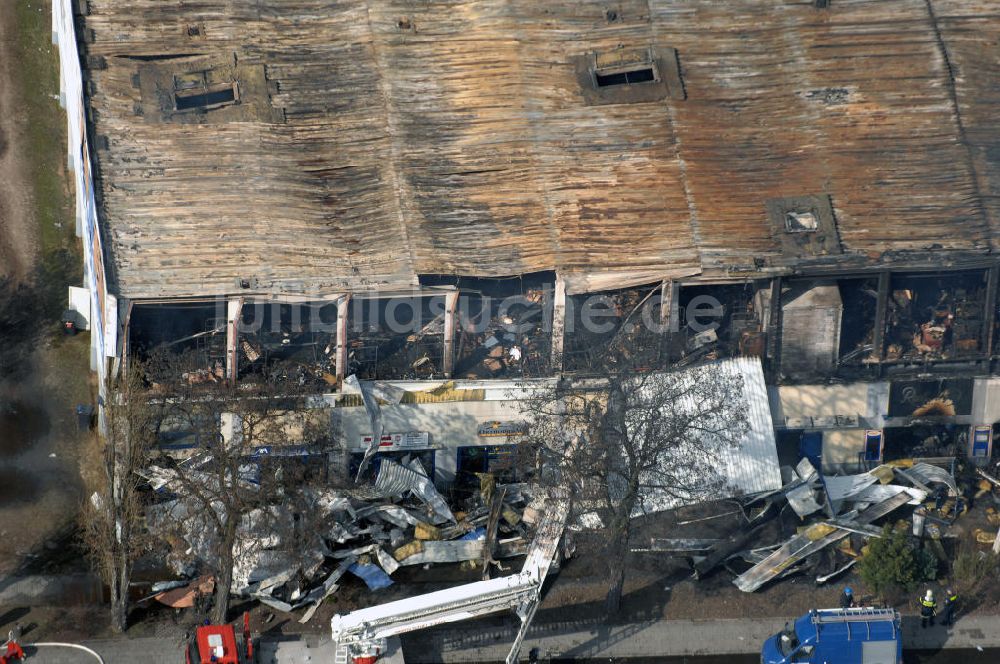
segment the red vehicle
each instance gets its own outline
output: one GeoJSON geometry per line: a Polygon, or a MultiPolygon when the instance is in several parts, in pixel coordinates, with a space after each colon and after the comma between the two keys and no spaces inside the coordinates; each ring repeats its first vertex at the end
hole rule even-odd
{"type": "Polygon", "coordinates": [[[197,628],[194,636],[185,648],[185,664],[253,664],[258,661],[255,656],[255,644],[249,628],[249,613],[243,613],[243,633],[238,636],[232,625],[204,625],[197,628]]]}
{"type": "Polygon", "coordinates": [[[10,639],[5,644],[3,652],[0,652],[0,664],[11,664],[14,662],[24,661],[25,655],[24,651],[16,639],[10,639]]]}

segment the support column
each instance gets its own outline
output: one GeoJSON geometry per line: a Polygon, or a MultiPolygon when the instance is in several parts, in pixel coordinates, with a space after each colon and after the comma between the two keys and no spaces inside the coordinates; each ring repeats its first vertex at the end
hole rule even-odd
{"type": "Polygon", "coordinates": [[[240,297],[232,297],[227,300],[226,350],[226,376],[230,385],[236,385],[238,374],[238,347],[239,325],[244,299],[240,297]]]}
{"type": "Polygon", "coordinates": [[[337,309],[336,357],[335,365],[338,383],[342,382],[345,376],[347,359],[346,349],[347,337],[348,310],[351,300],[351,294],[343,296],[338,302],[337,309]]]}
{"type": "Polygon", "coordinates": [[[880,364],[885,358],[885,339],[887,304],[891,280],[891,273],[886,271],[879,274],[875,323],[873,333],[873,355],[880,364]]]}
{"type": "Polygon", "coordinates": [[[551,350],[551,363],[553,373],[560,373],[563,369],[564,336],[565,330],[566,287],[565,282],[561,277],[557,277],[553,295],[553,308],[551,350]]]}
{"type": "Polygon", "coordinates": [[[120,376],[126,376],[129,369],[130,347],[130,322],[134,304],[130,299],[125,304],[125,311],[124,322],[122,326],[122,352],[119,365],[121,368],[120,376]]]}
{"type": "Polygon", "coordinates": [[[444,328],[444,347],[443,368],[444,376],[450,378],[454,370],[455,357],[454,352],[454,341],[456,329],[456,312],[460,292],[456,290],[446,294],[445,299],[444,328]]]}
{"type": "Polygon", "coordinates": [[[768,322],[766,333],[766,353],[769,363],[769,374],[773,381],[780,375],[781,355],[782,309],[781,303],[782,285],[780,277],[774,277],[771,282],[770,288],[768,322]]]}
{"type": "Polygon", "coordinates": [[[666,326],[666,330],[670,333],[674,333],[679,331],[679,296],[680,284],[672,280],[664,280],[661,285],[661,324],[666,326]]]}
{"type": "Polygon", "coordinates": [[[984,312],[982,334],[982,343],[981,348],[984,356],[988,361],[992,357],[993,351],[994,326],[996,318],[998,281],[1000,277],[1000,266],[995,265],[988,270],[987,279],[987,285],[984,305],[984,312]]]}

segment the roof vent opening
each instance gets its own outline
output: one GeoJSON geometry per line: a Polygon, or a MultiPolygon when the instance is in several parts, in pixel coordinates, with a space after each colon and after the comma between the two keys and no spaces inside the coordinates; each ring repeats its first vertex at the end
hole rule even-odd
{"type": "Polygon", "coordinates": [[[633,84],[649,82],[656,82],[656,77],[655,72],[652,66],[643,67],[619,72],[602,73],[598,71],[594,73],[598,88],[617,85],[633,84]]]}
{"type": "Polygon", "coordinates": [[[642,49],[617,49],[611,52],[599,53],[595,55],[593,74],[595,86],[601,88],[616,86],[655,82],[659,80],[653,56],[649,48],[642,49]]]}
{"type": "Polygon", "coordinates": [[[221,72],[212,69],[174,75],[174,109],[178,111],[199,110],[209,110],[233,104],[239,100],[237,83],[232,80],[227,80],[221,72]]]}
{"type": "Polygon", "coordinates": [[[785,215],[785,227],[787,232],[815,232],[819,225],[818,215],[813,209],[808,211],[787,211],[785,215]]]}
{"type": "Polygon", "coordinates": [[[832,200],[828,194],[808,194],[799,196],[771,199],[766,202],[766,207],[775,235],[775,240],[780,244],[783,255],[801,260],[806,258],[841,254],[843,250],[841,246],[832,200]]]}
{"type": "Polygon", "coordinates": [[[217,89],[217,90],[187,94],[177,93],[175,96],[175,104],[176,110],[185,110],[199,108],[203,108],[208,109],[235,102],[235,92],[232,86],[217,89]]]}
{"type": "Polygon", "coordinates": [[[573,56],[575,70],[585,104],[592,105],[654,102],[667,98],[684,101],[686,96],[676,49],[666,46],[655,44],[632,49],[621,44],[618,48],[573,56]]]}

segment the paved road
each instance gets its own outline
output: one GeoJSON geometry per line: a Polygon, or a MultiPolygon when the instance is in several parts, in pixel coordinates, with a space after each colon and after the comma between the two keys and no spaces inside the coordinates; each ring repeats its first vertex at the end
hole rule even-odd
{"type": "MultiPolygon", "coordinates": [[[[781,629],[785,621],[781,619],[768,619],[755,622],[735,620],[691,621],[663,621],[616,626],[595,624],[588,627],[576,623],[535,625],[525,641],[525,654],[529,648],[538,647],[544,656],[583,660],[594,658],[653,658],[758,653],[763,640],[781,629]]],[[[514,636],[513,628],[468,626],[424,631],[406,636],[403,641],[407,664],[466,662],[498,662],[504,660],[514,636]]],[[[971,616],[962,618],[952,630],[937,627],[922,631],[915,617],[905,616],[903,626],[904,645],[910,650],[925,651],[964,649],[968,650],[1000,648],[1000,616],[971,616]]],[[[107,664],[178,664],[183,661],[180,641],[175,638],[141,638],[85,642],[88,646],[100,653],[107,664]]],[[[327,647],[314,637],[305,641],[264,642],[261,649],[264,664],[326,664],[334,661],[327,647]]],[[[35,661],[47,664],[93,664],[96,660],[84,654],[67,650],[46,649],[38,652],[35,661]]],[[[950,661],[946,657],[923,655],[920,662],[950,661]]]]}
{"type": "MultiPolygon", "coordinates": [[[[575,623],[536,624],[530,630],[524,644],[524,652],[536,646],[544,656],[563,659],[616,658],[652,658],[668,656],[731,655],[759,652],[762,641],[779,631],[785,623],[784,619],[765,619],[760,621],[726,620],[696,621],[662,621],[614,626],[599,624],[585,626],[575,623]]],[[[429,630],[405,636],[403,642],[407,664],[504,661],[515,632],[512,626],[480,629],[454,628],[429,630]]],[[[973,616],[962,618],[951,631],[942,627],[920,630],[918,617],[903,616],[903,644],[908,649],[919,650],[1000,648],[1000,616],[973,616]]]]}

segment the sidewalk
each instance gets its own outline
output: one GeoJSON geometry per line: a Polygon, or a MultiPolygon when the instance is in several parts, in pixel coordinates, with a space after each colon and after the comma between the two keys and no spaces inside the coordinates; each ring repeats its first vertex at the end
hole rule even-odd
{"type": "MultiPolygon", "coordinates": [[[[523,653],[537,646],[543,656],[566,658],[615,658],[759,653],[763,641],[782,629],[786,620],[770,618],[754,622],[739,620],[681,621],[663,621],[612,626],[597,624],[588,627],[577,624],[539,624],[531,628],[524,642],[523,653]]],[[[405,636],[403,640],[407,664],[419,664],[435,662],[504,662],[515,634],[514,625],[473,631],[468,629],[454,628],[429,630],[405,636]]],[[[940,626],[922,631],[918,616],[904,616],[902,625],[904,650],[1000,648],[1000,616],[972,616],[961,618],[950,631],[940,626]]]]}
{"type": "MultiPolygon", "coordinates": [[[[756,622],[740,620],[664,621],[611,626],[596,624],[587,627],[577,623],[540,624],[531,628],[524,643],[523,660],[530,648],[538,647],[544,656],[586,659],[758,653],[763,641],[782,629],[785,619],[766,619],[756,622]]],[[[459,626],[413,633],[403,638],[406,664],[477,662],[500,662],[506,658],[516,630],[513,626],[459,626]]],[[[912,650],[1000,648],[1000,616],[972,616],[961,618],[951,631],[940,626],[922,631],[917,616],[903,616],[904,649],[912,650]]],[[[146,638],[88,641],[83,644],[100,653],[106,664],[137,662],[144,664],[180,664],[183,660],[182,643],[176,638],[146,638]]],[[[321,645],[315,636],[299,642],[286,637],[280,641],[264,639],[261,645],[262,662],[286,664],[332,664],[328,643],[321,645]]],[[[35,651],[28,644],[29,661],[50,664],[94,664],[96,660],[82,652],[53,648],[35,651]]]]}

